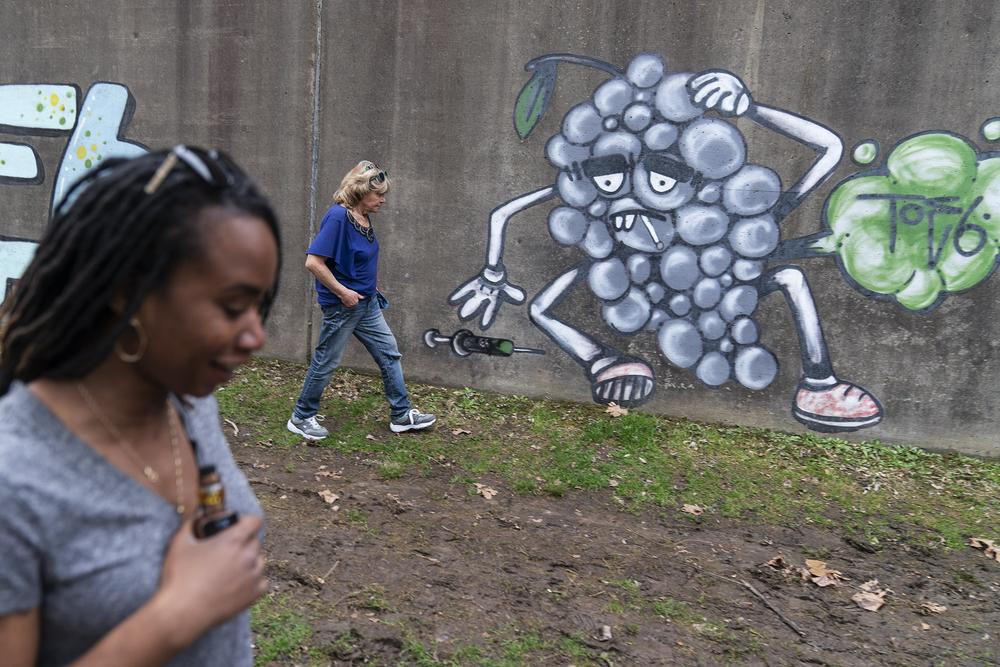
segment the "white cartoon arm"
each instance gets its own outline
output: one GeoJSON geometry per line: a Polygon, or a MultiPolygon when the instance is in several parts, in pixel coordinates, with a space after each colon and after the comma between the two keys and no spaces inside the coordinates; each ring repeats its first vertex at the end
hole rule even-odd
{"type": "Polygon", "coordinates": [[[555,196],[555,189],[552,185],[510,200],[493,210],[490,217],[489,234],[486,265],[481,272],[455,290],[447,299],[451,305],[460,305],[459,318],[464,321],[474,318],[478,313],[482,312],[481,329],[488,329],[494,321],[501,300],[517,304],[523,303],[526,293],[519,287],[507,282],[505,269],[502,262],[502,257],[506,226],[510,218],[519,212],[548,200],[555,196]]]}
{"type": "Polygon", "coordinates": [[[803,199],[833,173],[843,154],[843,145],[840,139],[833,131],[819,123],[787,111],[754,103],[744,84],[735,74],[722,70],[709,70],[693,77],[688,84],[693,104],[706,109],[712,109],[725,116],[742,116],[807,146],[817,152],[818,158],[798,181],[784,192],[773,213],[776,220],[780,221],[799,205],[803,199]]]}

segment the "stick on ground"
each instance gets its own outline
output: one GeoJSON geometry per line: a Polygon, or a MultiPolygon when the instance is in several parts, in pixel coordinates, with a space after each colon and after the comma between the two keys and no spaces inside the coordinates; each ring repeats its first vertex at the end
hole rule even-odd
{"type": "Polygon", "coordinates": [[[746,588],[760,600],[762,601],[765,606],[773,612],[789,627],[805,640],[807,634],[799,628],[795,623],[788,618],[768,601],[761,593],[750,584],[744,580],[740,580],[740,584],[746,588]]]}

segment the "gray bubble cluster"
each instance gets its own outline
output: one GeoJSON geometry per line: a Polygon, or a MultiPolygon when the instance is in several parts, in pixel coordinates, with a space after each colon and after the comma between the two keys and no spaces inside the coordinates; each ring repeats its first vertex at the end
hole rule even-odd
{"type": "Polygon", "coordinates": [[[629,63],[625,75],[602,83],[588,100],[572,108],[565,116],[560,131],[546,144],[546,157],[560,172],[555,185],[563,204],[550,211],[548,229],[558,244],[578,247],[593,260],[586,278],[589,289],[602,301],[602,317],[615,331],[629,335],[643,330],[655,330],[660,351],[671,363],[690,370],[703,382],[714,387],[731,380],[751,389],[765,388],[776,378],[778,365],[774,355],[759,343],[759,329],[753,318],[758,304],[758,286],[766,260],[779,244],[779,229],[771,213],[781,193],[781,180],[773,170],[747,162],[747,144],[735,124],[707,114],[691,101],[688,73],[669,73],[661,56],[643,53],[629,63]],[[583,168],[589,158],[602,158],[601,164],[627,164],[619,175],[598,181],[583,168]],[[684,178],[685,168],[693,169],[694,177],[684,178]],[[618,163],[608,162],[608,156],[622,156],[618,163]],[[670,172],[673,162],[682,166],[670,172]]]}

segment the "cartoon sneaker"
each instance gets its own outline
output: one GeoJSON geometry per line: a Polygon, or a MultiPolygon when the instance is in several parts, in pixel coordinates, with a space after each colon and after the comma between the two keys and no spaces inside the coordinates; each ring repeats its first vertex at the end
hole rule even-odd
{"type": "Polygon", "coordinates": [[[638,359],[626,357],[609,356],[599,360],[592,365],[589,377],[591,384],[593,400],[601,405],[613,402],[622,407],[634,407],[646,401],[652,394],[655,388],[655,379],[653,371],[646,363],[638,359]]]}
{"type": "Polygon", "coordinates": [[[873,426],[882,420],[883,410],[877,399],[862,387],[849,382],[838,381],[834,379],[832,385],[818,387],[806,381],[801,382],[797,390],[792,411],[794,418],[812,430],[823,432],[848,432],[873,426]]]}

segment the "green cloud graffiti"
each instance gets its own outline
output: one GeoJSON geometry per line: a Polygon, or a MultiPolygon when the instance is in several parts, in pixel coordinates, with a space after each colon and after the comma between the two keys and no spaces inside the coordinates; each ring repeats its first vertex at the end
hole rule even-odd
{"type": "Polygon", "coordinates": [[[825,203],[824,218],[825,231],[810,237],[792,240],[780,254],[784,256],[834,256],[849,282],[868,295],[893,300],[910,311],[930,312],[949,294],[968,290],[986,279],[995,269],[1000,258],[1000,153],[980,154],[965,137],[945,132],[928,132],[909,137],[893,148],[881,169],[862,172],[838,184],[825,203]]]}

